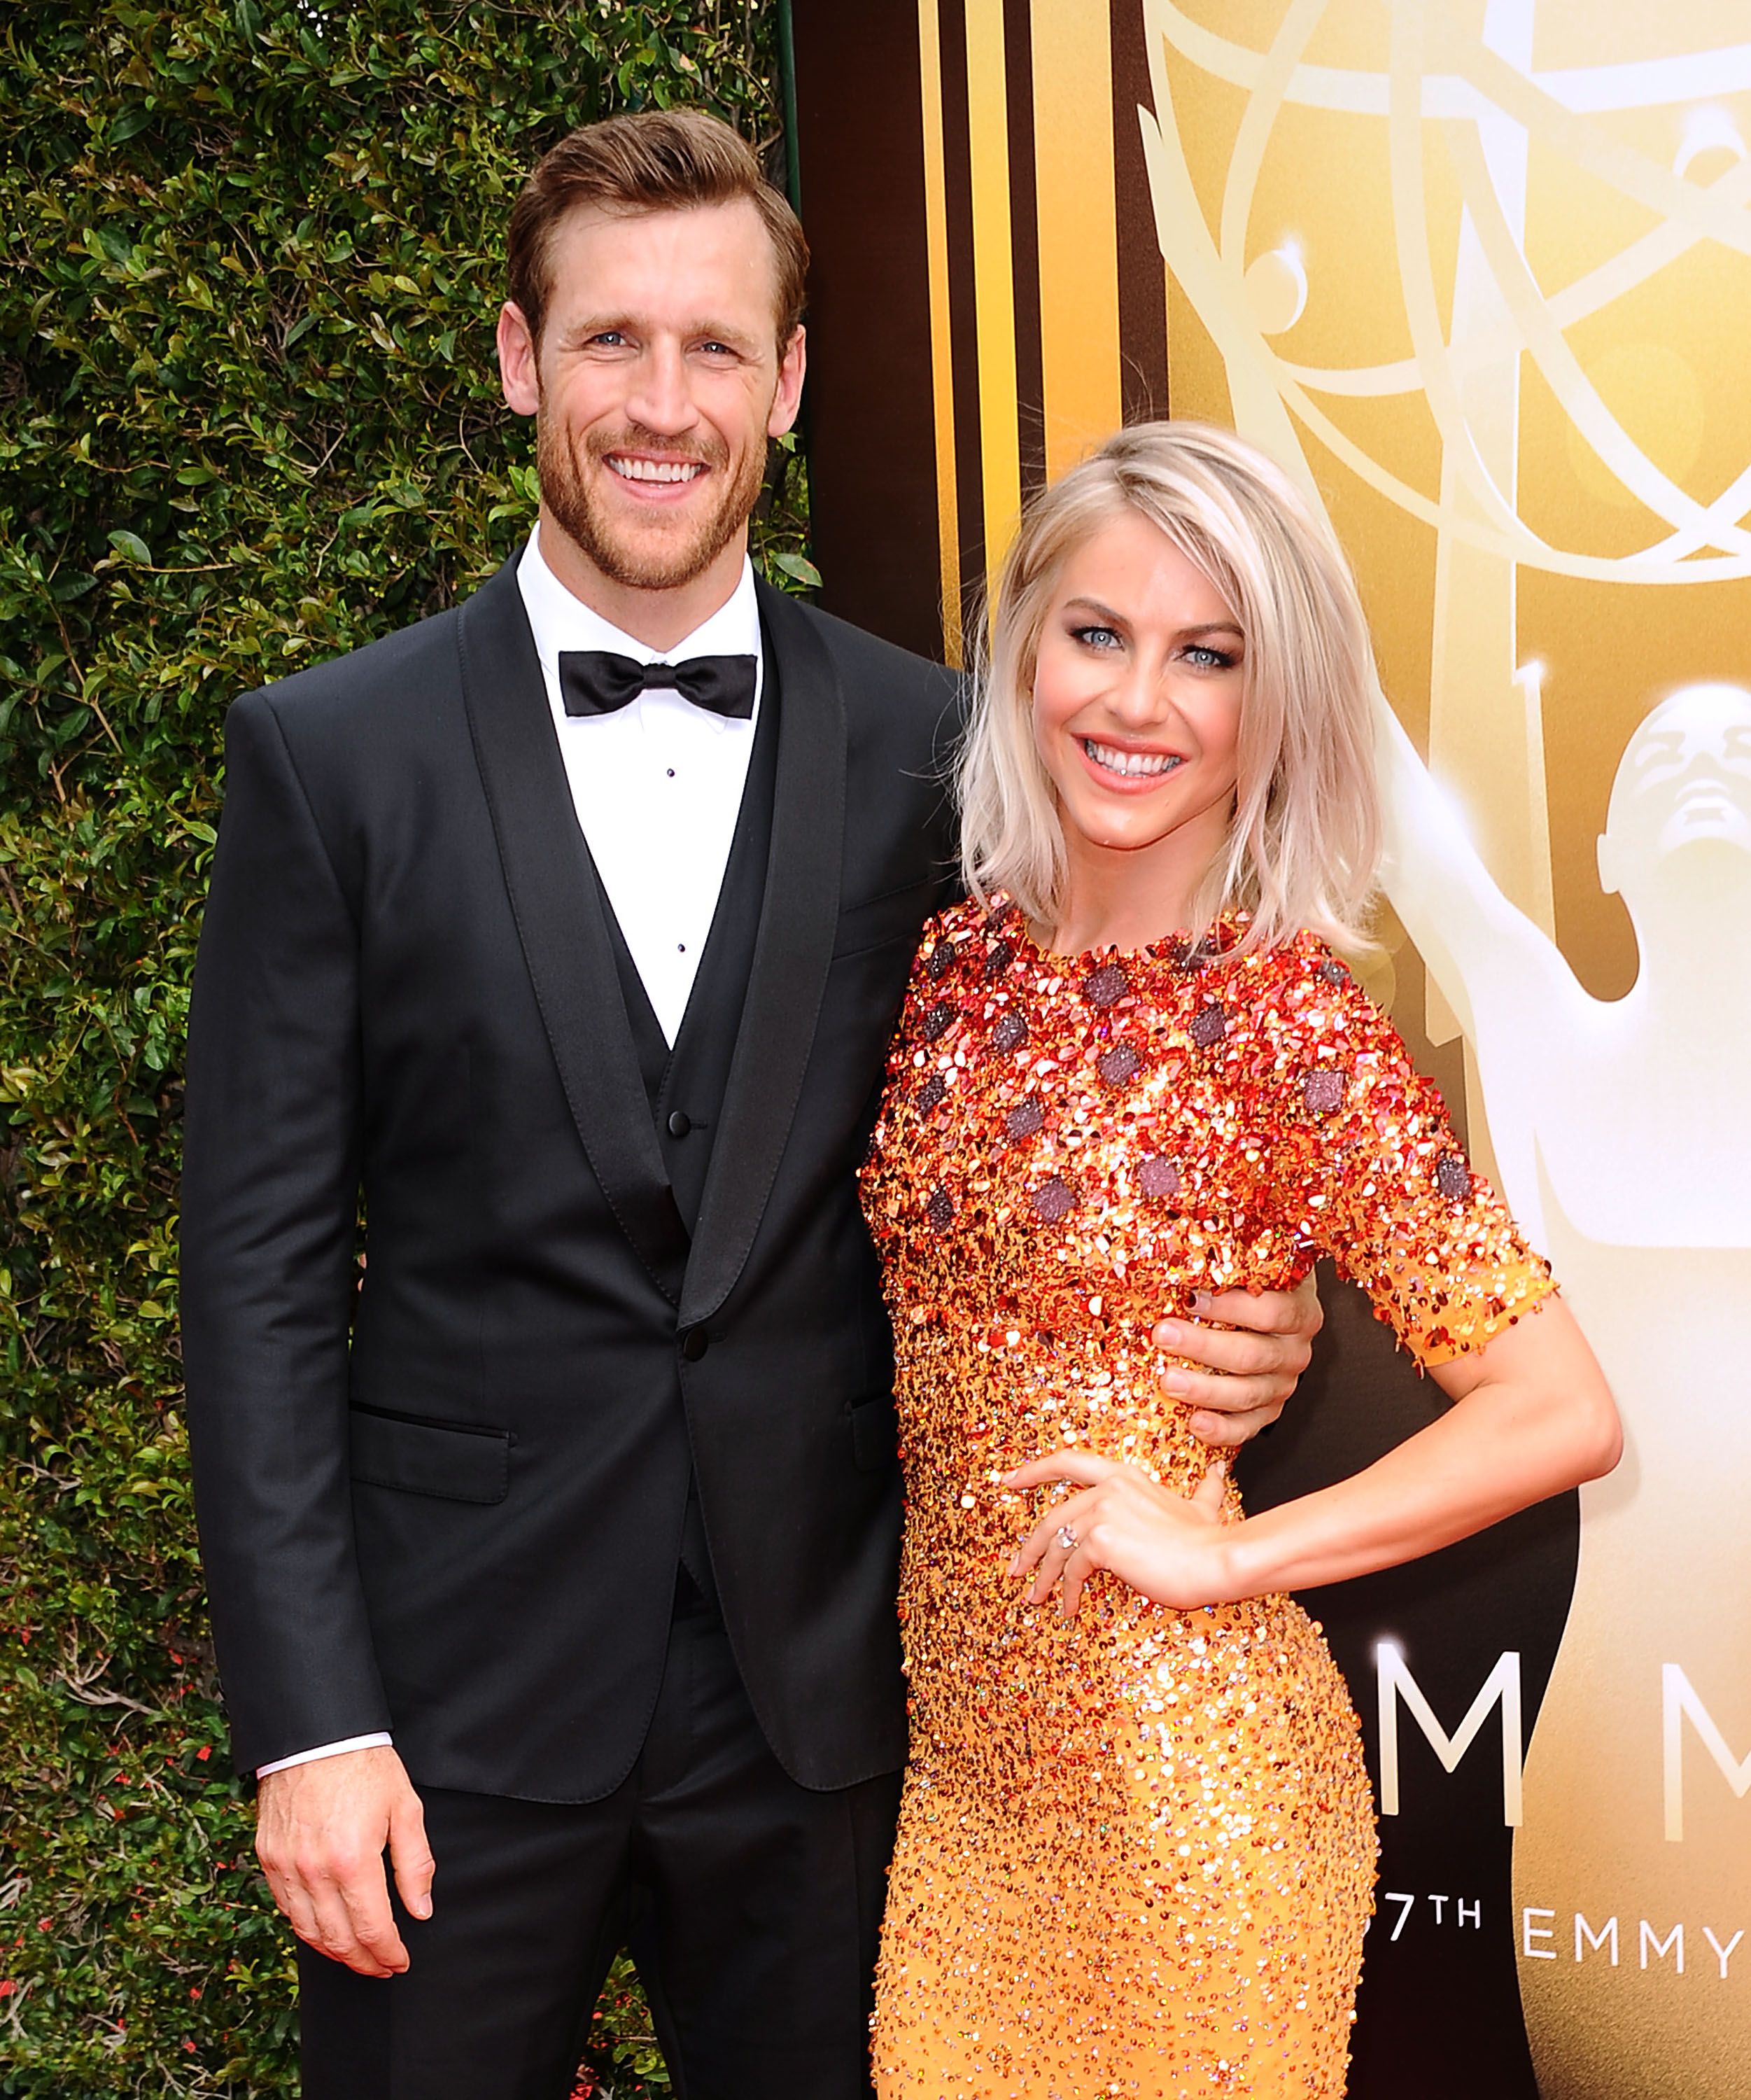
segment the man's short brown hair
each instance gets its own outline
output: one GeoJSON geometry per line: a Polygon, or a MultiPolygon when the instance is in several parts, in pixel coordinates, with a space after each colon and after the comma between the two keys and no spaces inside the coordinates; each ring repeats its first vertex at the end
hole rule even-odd
{"type": "Polygon", "coordinates": [[[777,343],[781,358],[801,320],[809,252],[802,229],[787,199],[766,180],[753,149],[729,125],[701,110],[653,110],[620,115],[575,130],[545,155],[531,173],[513,208],[508,236],[509,295],[522,311],[533,340],[539,344],[546,303],[552,292],[550,254],[553,232],[568,212],[581,205],[629,214],[748,201],[755,206],[772,242],[777,284],[777,343]]]}

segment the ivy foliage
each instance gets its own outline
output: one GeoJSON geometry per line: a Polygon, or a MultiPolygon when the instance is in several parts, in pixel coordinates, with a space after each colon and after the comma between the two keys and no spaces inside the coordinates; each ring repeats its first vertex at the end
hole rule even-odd
{"type": "MultiPolygon", "coordinates": [[[[0,16],[0,89],[11,138],[0,167],[0,2092],[60,2100],[269,2096],[294,2092],[289,1945],[252,1864],[249,1811],[227,1771],[193,1538],[175,1339],[174,1229],[179,1074],[191,961],[218,804],[222,715],[235,695],[448,605],[499,563],[525,532],[535,496],[528,430],[499,404],[492,343],[509,201],[537,154],[573,124],[628,106],[703,103],[771,146],[774,30],[765,4],[612,5],[584,0],[18,0],[0,16]]],[[[589,2073],[617,2095],[668,2089],[642,2006],[624,1969],[603,1997],[589,2073]]],[[[800,462],[787,457],[758,527],[768,570],[805,580],[800,462]]]]}

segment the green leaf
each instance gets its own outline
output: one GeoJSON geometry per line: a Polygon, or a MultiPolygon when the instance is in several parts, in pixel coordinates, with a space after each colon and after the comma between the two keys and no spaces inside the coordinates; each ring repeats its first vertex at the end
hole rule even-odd
{"type": "Polygon", "coordinates": [[[775,553],[770,557],[775,566],[801,584],[810,589],[819,589],[823,582],[821,574],[814,563],[803,555],[786,551],[775,553]]]}
{"type": "MultiPolygon", "coordinates": [[[[505,218],[529,165],[572,124],[633,106],[705,102],[761,138],[774,131],[776,7],[635,0],[42,0],[0,19],[11,152],[0,152],[0,1238],[11,1290],[0,1301],[0,1789],[17,1929],[0,1932],[0,2086],[21,2100],[188,2094],[283,2099],[297,2090],[291,1952],[253,1866],[249,1810],[227,1770],[190,1498],[174,1314],[175,1210],[189,982],[223,788],[223,715],[230,700],[304,663],[365,646],[476,588],[525,534],[537,495],[531,426],[502,410],[485,319],[501,299],[505,218]],[[131,1705],[84,1705],[65,1688],[75,1654],[85,1689],[131,1705]]],[[[671,2089],[635,1979],[623,1963],[600,2005],[588,2054],[616,2100],[667,2100],[671,2089]]],[[[803,463],[785,450],[756,533],[764,567],[797,589],[766,549],[807,546],[803,463]]]]}
{"type": "Polygon", "coordinates": [[[108,143],[112,145],[125,143],[147,130],[153,121],[154,111],[143,101],[131,104],[119,114],[108,128],[108,143]]]}

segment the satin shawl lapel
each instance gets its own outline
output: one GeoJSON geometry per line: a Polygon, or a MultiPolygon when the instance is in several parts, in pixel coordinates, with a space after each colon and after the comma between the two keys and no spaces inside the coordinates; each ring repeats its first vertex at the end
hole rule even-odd
{"type": "Polygon", "coordinates": [[[691,1326],[714,1316],[733,1289],[746,1263],[787,1141],[809,1057],[837,929],[844,834],[846,736],[844,704],[832,660],[811,622],[793,602],[762,584],[760,596],[765,633],[778,682],[780,713],[772,830],[764,901],[747,995],[681,1299],[681,1322],[691,1326]]]}
{"type": "Polygon", "coordinates": [[[554,1058],[588,1162],[615,1218],[659,1287],[675,1303],[688,1255],[688,1238],[664,1171],[589,853],[577,821],[513,561],[461,607],[457,629],[465,703],[518,933],[554,1058]]]}

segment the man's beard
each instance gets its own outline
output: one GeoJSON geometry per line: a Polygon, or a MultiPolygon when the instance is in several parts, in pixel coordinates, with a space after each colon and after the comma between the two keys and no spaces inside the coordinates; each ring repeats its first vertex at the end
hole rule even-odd
{"type": "MultiPolygon", "coordinates": [[[[681,540],[641,544],[644,536],[620,529],[597,498],[562,431],[545,417],[537,417],[537,471],[543,502],[556,522],[600,573],[622,587],[656,591],[680,588],[704,572],[743,528],[756,503],[763,484],[765,464],[762,450],[752,448],[724,488],[718,503],[681,540]]],[[[593,438],[584,442],[590,458],[605,474],[613,472],[603,464],[608,456],[625,451],[675,457],[673,443],[633,425],[611,439],[593,438]]],[[[691,448],[688,455],[720,475],[731,458],[727,447],[719,441],[691,448]]]]}

